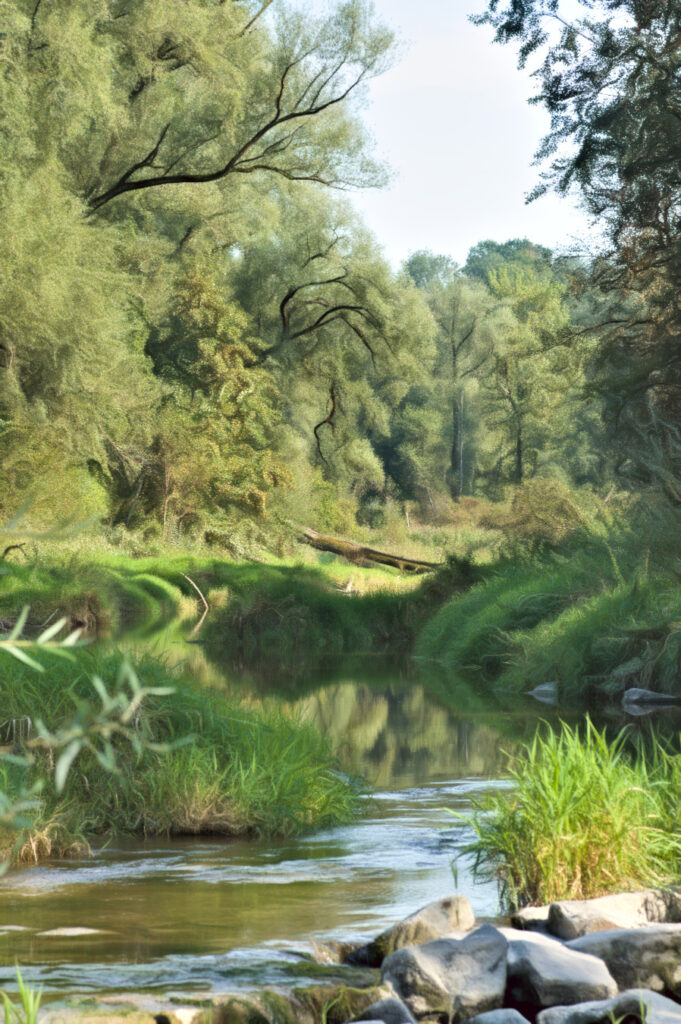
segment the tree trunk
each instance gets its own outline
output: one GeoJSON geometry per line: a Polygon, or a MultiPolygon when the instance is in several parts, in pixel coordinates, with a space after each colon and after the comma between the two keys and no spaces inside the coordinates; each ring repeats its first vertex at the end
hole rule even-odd
{"type": "Polygon", "coordinates": [[[515,473],[514,478],[516,483],[518,484],[522,483],[523,477],[523,447],[522,424],[518,423],[517,427],[515,457],[515,473]]]}
{"type": "Polygon", "coordinates": [[[299,540],[319,550],[330,552],[343,557],[355,564],[364,565],[372,563],[391,566],[405,572],[419,574],[429,572],[439,568],[441,563],[432,563],[374,549],[348,541],[320,534],[311,529],[305,529],[299,540]]]}

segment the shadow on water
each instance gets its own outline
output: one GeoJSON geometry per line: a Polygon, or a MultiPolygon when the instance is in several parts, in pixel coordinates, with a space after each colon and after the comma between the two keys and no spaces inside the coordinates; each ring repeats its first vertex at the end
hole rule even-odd
{"type": "MultiPolygon", "coordinates": [[[[252,842],[191,840],[113,843],[93,860],[53,862],[0,878],[0,987],[11,987],[17,959],[27,981],[43,984],[48,992],[231,990],[269,984],[290,985],[309,977],[334,980],[347,969],[319,966],[312,961],[313,941],[367,938],[414,909],[453,890],[452,863],[472,836],[464,823],[448,814],[446,808],[465,813],[471,796],[489,786],[501,788],[506,756],[532,737],[541,720],[579,720],[580,711],[560,712],[522,697],[490,698],[473,682],[448,679],[424,666],[406,669],[375,658],[335,662],[293,681],[224,667],[201,646],[183,643],[172,631],[151,644],[172,662],[184,662],[194,678],[257,702],[275,701],[320,728],[349,769],[364,776],[373,788],[365,817],[355,824],[293,840],[252,842]],[[62,931],[73,927],[93,930],[79,935],[62,931]]],[[[458,858],[458,890],[468,896],[478,917],[493,917],[499,908],[494,885],[475,882],[465,859],[458,858]]],[[[615,731],[625,722],[619,712],[604,717],[615,731]]],[[[666,709],[663,718],[671,733],[681,722],[666,709]]],[[[650,720],[636,720],[642,735],[651,734],[650,720]]]]}

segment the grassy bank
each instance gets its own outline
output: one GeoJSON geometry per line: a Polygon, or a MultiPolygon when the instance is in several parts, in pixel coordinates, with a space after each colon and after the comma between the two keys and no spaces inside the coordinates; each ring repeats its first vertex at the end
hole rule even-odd
{"type": "Polygon", "coordinates": [[[0,580],[0,618],[11,624],[25,604],[31,607],[31,623],[36,629],[57,611],[95,636],[151,633],[174,618],[186,619],[188,626],[197,621],[204,607],[196,588],[204,595],[209,611],[199,639],[221,663],[276,665],[280,671],[295,672],[328,657],[362,653],[408,654],[418,629],[437,606],[459,588],[468,586],[472,570],[467,562],[453,561],[433,578],[403,576],[396,570],[358,567],[328,555],[308,555],[305,561],[288,562],[273,558],[259,561],[233,562],[204,555],[174,554],[162,557],[140,558],[99,552],[91,562],[49,555],[29,565],[8,563],[0,580]]]}
{"type": "Polygon", "coordinates": [[[652,563],[627,536],[607,541],[587,537],[521,560],[504,561],[480,570],[481,578],[469,591],[446,602],[422,629],[415,646],[415,656],[437,662],[451,672],[474,673],[490,688],[498,692],[522,692],[549,681],[557,682],[560,701],[599,701],[619,696],[627,687],[638,686],[668,693],[681,693],[681,588],[670,567],[652,563]]]}
{"type": "Polygon", "coordinates": [[[674,883],[681,877],[681,827],[678,810],[681,793],[681,758],[655,747],[649,751],[627,747],[625,733],[610,742],[588,722],[580,731],[565,726],[539,734],[514,758],[510,771],[514,792],[491,795],[474,802],[475,810],[471,823],[478,837],[468,850],[474,857],[478,874],[498,880],[506,906],[515,907],[531,903],[545,904],[557,899],[577,899],[674,883]]]}
{"type": "MultiPolygon", "coordinates": [[[[359,810],[358,790],[340,771],[324,740],[311,727],[259,702],[231,700],[220,693],[197,686],[156,659],[145,658],[135,668],[142,686],[174,688],[172,694],[148,697],[135,717],[135,727],[145,746],[136,758],[128,751],[118,759],[118,771],[112,774],[92,750],[85,750],[72,765],[62,794],[51,783],[52,753],[37,751],[34,765],[27,767],[5,759],[0,770],[3,791],[11,795],[40,779],[48,780],[22,843],[19,858],[32,859],[65,852],[89,839],[114,835],[223,834],[287,835],[350,820],[359,810]],[[191,742],[177,744],[189,735],[191,742]]],[[[53,732],[75,717],[78,722],[88,716],[86,703],[99,702],[91,678],[98,675],[110,693],[115,687],[121,659],[117,654],[79,651],[76,665],[50,654],[41,654],[46,670],[42,675],[4,655],[0,685],[5,752],[20,752],[39,719],[53,732]]],[[[15,838],[6,833],[1,844],[7,854],[15,838]]]]}

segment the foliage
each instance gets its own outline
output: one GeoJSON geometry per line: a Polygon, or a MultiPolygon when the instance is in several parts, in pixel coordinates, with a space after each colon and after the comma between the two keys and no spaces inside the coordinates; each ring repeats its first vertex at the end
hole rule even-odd
{"type": "Polygon", "coordinates": [[[583,277],[583,290],[591,293],[583,328],[599,338],[592,385],[603,397],[619,474],[636,487],[659,481],[658,466],[649,464],[651,452],[656,448],[667,474],[678,477],[679,375],[678,333],[680,320],[678,297],[681,266],[678,163],[680,90],[678,36],[680,26],[678,5],[668,0],[632,0],[567,3],[562,0],[528,0],[522,3],[490,0],[486,12],[472,20],[495,27],[497,42],[518,44],[520,65],[539,57],[534,77],[539,89],[533,101],[542,104],[551,117],[550,129],[537,154],[545,169],[534,197],[552,188],[561,193],[576,192],[602,232],[602,244],[583,277]]]}
{"type": "Polygon", "coordinates": [[[678,879],[681,868],[681,834],[678,823],[679,757],[657,749],[632,751],[627,746],[625,732],[611,742],[588,721],[581,731],[563,724],[558,731],[547,727],[511,760],[512,793],[489,794],[474,800],[474,814],[468,819],[477,837],[467,848],[479,873],[499,881],[504,902],[511,907],[532,903],[546,904],[554,900],[589,898],[613,892],[665,885],[678,879]]]}

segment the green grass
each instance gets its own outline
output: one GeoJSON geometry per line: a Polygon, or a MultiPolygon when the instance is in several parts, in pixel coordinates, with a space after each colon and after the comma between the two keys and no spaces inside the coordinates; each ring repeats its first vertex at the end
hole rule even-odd
{"type": "Polygon", "coordinates": [[[618,585],[566,609],[555,618],[542,622],[532,631],[520,631],[513,636],[507,667],[499,682],[510,689],[529,688],[547,680],[557,680],[562,701],[587,698],[595,703],[605,697],[617,697],[627,687],[642,687],[662,692],[679,694],[681,667],[681,589],[666,578],[658,576],[648,580],[618,585]]]}
{"type": "MultiPolygon", "coordinates": [[[[220,692],[196,685],[154,658],[145,657],[134,668],[145,687],[174,686],[173,695],[148,697],[135,725],[147,742],[171,746],[165,753],[146,749],[137,759],[129,753],[119,758],[119,773],[109,774],[90,751],[80,755],[69,773],[64,793],[58,795],[49,784],[42,795],[39,814],[25,837],[22,856],[27,859],[68,851],[72,845],[95,836],[178,834],[260,834],[286,836],[351,820],[361,806],[358,789],[340,770],[324,739],[310,726],[265,703],[230,699],[220,692]],[[174,745],[190,733],[194,739],[188,745],[174,745]]],[[[42,675],[6,657],[0,682],[0,704],[6,721],[42,720],[51,731],[70,720],[83,702],[97,700],[90,678],[99,674],[109,690],[114,686],[120,660],[119,654],[80,650],[76,666],[47,653],[40,656],[47,669],[42,675]]],[[[30,770],[6,761],[2,769],[4,788],[11,793],[38,777],[49,776],[49,756],[41,756],[30,770]]],[[[14,732],[13,741],[21,746],[21,733],[14,732]]],[[[5,728],[5,743],[13,739],[5,728]]],[[[5,836],[5,853],[12,841],[5,836]]]]}
{"type": "Polygon", "coordinates": [[[435,662],[451,673],[464,673],[482,680],[488,692],[518,693],[549,681],[558,683],[560,699],[565,702],[596,702],[613,699],[629,687],[642,687],[668,693],[681,694],[681,586],[671,566],[651,568],[633,544],[620,544],[614,558],[612,547],[597,540],[515,562],[511,561],[477,569],[482,581],[446,602],[422,628],[415,645],[415,656],[435,662]]]}
{"type": "Polygon", "coordinates": [[[469,820],[478,837],[467,849],[474,857],[478,875],[498,879],[505,904],[510,907],[534,903],[544,904],[559,899],[578,899],[672,883],[681,877],[681,759],[655,747],[651,752],[627,749],[625,733],[610,742],[588,720],[581,731],[563,724],[559,730],[540,733],[512,760],[510,775],[514,788],[511,794],[496,792],[474,802],[474,814],[469,820]]]}
{"type": "Polygon", "coordinates": [[[19,1002],[15,1004],[7,993],[0,991],[0,996],[2,1000],[5,1024],[38,1024],[38,1014],[42,998],[42,990],[36,990],[25,985],[20,971],[17,966],[17,982],[19,1002]]]}
{"type": "Polygon", "coordinates": [[[0,618],[10,625],[25,604],[31,607],[31,623],[36,628],[58,609],[75,625],[85,624],[91,636],[149,635],[175,617],[189,623],[197,621],[202,607],[193,583],[207,599],[210,609],[200,637],[210,655],[222,662],[276,667],[294,674],[326,658],[359,653],[404,655],[409,653],[418,628],[435,606],[460,586],[468,586],[469,563],[452,561],[434,578],[412,578],[393,570],[361,568],[326,555],[315,555],[313,561],[287,562],[273,557],[261,562],[233,562],[201,555],[179,554],[144,559],[99,552],[96,561],[50,560],[29,564],[9,563],[0,577],[0,618]]]}

